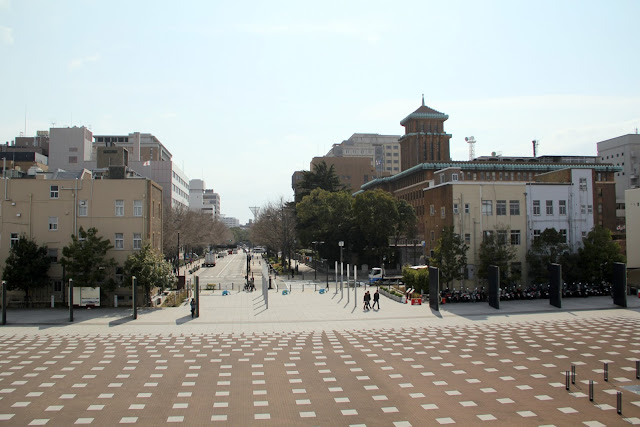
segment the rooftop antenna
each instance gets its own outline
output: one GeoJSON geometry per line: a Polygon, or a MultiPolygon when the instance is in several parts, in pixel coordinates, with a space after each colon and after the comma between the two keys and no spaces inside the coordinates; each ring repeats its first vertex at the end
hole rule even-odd
{"type": "Polygon", "coordinates": [[[469,144],[469,161],[472,161],[475,157],[475,145],[476,141],[473,135],[469,137],[465,137],[465,141],[469,144]]]}
{"type": "Polygon", "coordinates": [[[539,141],[538,140],[534,140],[532,141],[533,149],[533,156],[534,158],[537,157],[537,151],[539,143],[539,141]]]}
{"type": "Polygon", "coordinates": [[[255,207],[255,206],[253,207],[249,207],[254,216],[254,223],[257,219],[257,217],[260,210],[260,207],[255,207]]]}

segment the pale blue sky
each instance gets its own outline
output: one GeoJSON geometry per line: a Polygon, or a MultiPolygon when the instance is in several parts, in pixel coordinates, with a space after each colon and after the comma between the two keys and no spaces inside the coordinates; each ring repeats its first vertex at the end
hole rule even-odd
{"type": "Polygon", "coordinates": [[[25,129],[25,106],[27,114],[27,136],[51,126],[86,125],[99,134],[150,132],[160,139],[190,178],[201,178],[221,196],[223,213],[245,222],[252,216],[249,207],[292,197],[291,176],[295,170],[309,169],[309,161],[356,132],[402,135],[400,121],[420,105],[422,92],[428,106],[450,115],[444,129],[453,135],[451,151],[455,161],[469,158],[465,136],[476,136],[476,154],[532,155],[531,139],[540,139],[539,154],[595,154],[597,141],[633,132],[640,124],[640,2],[635,0],[593,1],[319,1],[222,2],[218,1],[0,0],[0,142],[10,141],[25,129]]]}

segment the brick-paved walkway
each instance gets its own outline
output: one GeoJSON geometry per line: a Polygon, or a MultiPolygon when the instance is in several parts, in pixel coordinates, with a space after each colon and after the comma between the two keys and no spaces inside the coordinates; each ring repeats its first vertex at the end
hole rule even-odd
{"type": "Polygon", "coordinates": [[[268,312],[258,308],[257,294],[235,294],[233,298],[203,297],[203,317],[187,322],[185,308],[143,312],[137,322],[114,323],[111,312],[92,310],[92,316],[69,327],[52,322],[36,327],[23,324],[0,328],[0,425],[111,425],[121,423],[148,425],[170,423],[248,425],[327,425],[408,426],[449,424],[476,425],[485,422],[504,425],[621,425],[640,423],[640,396],[623,387],[640,384],[636,378],[635,361],[640,359],[640,316],[636,309],[498,314],[482,304],[473,308],[475,315],[454,315],[455,305],[438,318],[428,308],[403,306],[384,299],[380,313],[353,311],[331,295],[295,292],[289,296],[272,295],[268,312]],[[565,373],[574,363],[578,378],[568,393],[565,389],[565,373]],[[304,323],[290,320],[299,304],[306,315],[304,323]],[[623,416],[616,413],[616,392],[623,391],[623,416]],[[588,380],[595,380],[595,403],[588,400],[588,380]],[[609,382],[603,382],[603,363],[609,362],[609,382]],[[263,324],[259,317],[271,312],[263,324]],[[242,326],[234,331],[234,318],[242,326]],[[485,316],[475,313],[484,307],[485,316]]]}

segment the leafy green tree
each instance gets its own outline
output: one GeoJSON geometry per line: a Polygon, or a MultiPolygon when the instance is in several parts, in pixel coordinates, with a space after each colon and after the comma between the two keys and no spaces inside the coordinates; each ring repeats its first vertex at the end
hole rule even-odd
{"type": "Polygon", "coordinates": [[[398,206],[394,198],[391,194],[380,189],[362,192],[356,195],[353,202],[353,211],[356,227],[356,234],[355,239],[358,243],[357,250],[362,254],[365,259],[371,259],[381,262],[384,254],[385,256],[389,251],[389,239],[393,234],[399,222],[398,206]]]}
{"type": "Polygon", "coordinates": [[[407,289],[412,288],[418,292],[422,291],[427,294],[429,290],[429,272],[428,268],[413,269],[410,265],[405,265],[402,269],[402,279],[404,284],[406,285],[407,289]]]}
{"type": "MultiPolygon", "coordinates": [[[[500,270],[500,284],[508,284],[510,281],[518,279],[510,275],[509,268],[510,264],[515,258],[515,250],[512,246],[508,245],[506,241],[499,241],[498,233],[494,232],[485,235],[483,241],[480,246],[479,255],[478,277],[487,280],[488,276],[489,266],[494,265],[498,266],[500,270]]],[[[505,232],[505,230],[497,230],[505,232]]]]}
{"type": "Polygon", "coordinates": [[[124,265],[125,282],[130,283],[133,276],[137,278],[137,283],[143,290],[145,297],[146,305],[151,299],[151,290],[154,286],[163,289],[172,288],[176,281],[172,271],[172,265],[168,262],[164,260],[163,254],[157,252],[151,248],[150,244],[146,244],[141,250],[129,256],[124,265]]]}
{"type": "Polygon", "coordinates": [[[529,275],[535,284],[548,283],[549,274],[547,266],[551,263],[561,263],[565,254],[569,252],[569,248],[564,237],[554,228],[547,228],[534,240],[530,249],[526,255],[526,259],[529,266],[529,275]]]}
{"type": "Polygon", "coordinates": [[[467,256],[468,246],[461,237],[460,235],[454,232],[454,228],[451,226],[444,228],[437,245],[434,251],[433,264],[440,269],[440,278],[442,283],[448,287],[455,280],[460,280],[464,278],[464,270],[467,264],[467,256]]]}
{"type": "Polygon", "coordinates": [[[2,275],[2,279],[6,281],[9,290],[19,289],[25,292],[25,302],[29,303],[29,291],[33,289],[44,287],[48,284],[48,271],[51,263],[51,259],[48,255],[48,250],[46,246],[38,246],[36,242],[21,235],[17,242],[14,243],[10,249],[9,254],[5,262],[5,268],[2,275]]]}
{"type": "Polygon", "coordinates": [[[603,281],[611,282],[613,273],[613,262],[625,262],[625,258],[622,254],[619,245],[612,240],[611,232],[607,229],[596,225],[587,235],[583,240],[583,244],[578,251],[580,266],[582,273],[582,280],[593,283],[599,283],[603,281]]]}
{"type": "Polygon", "coordinates": [[[312,241],[321,241],[325,243],[317,246],[320,257],[334,261],[339,259],[340,252],[338,241],[344,241],[348,249],[354,222],[352,204],[354,199],[346,192],[331,192],[317,188],[296,205],[298,237],[302,245],[309,248],[313,247],[312,241]]]}
{"type": "Polygon", "coordinates": [[[339,178],[335,172],[334,165],[328,166],[324,160],[313,165],[313,171],[303,171],[301,181],[298,182],[295,200],[296,203],[300,202],[304,197],[310,194],[313,190],[317,188],[331,192],[346,191],[346,186],[341,183],[339,178]]]}
{"type": "MultiPolygon", "coordinates": [[[[97,230],[94,226],[86,231],[81,227],[78,231],[78,235],[71,235],[72,242],[63,248],[62,252],[63,256],[59,262],[66,268],[67,277],[73,279],[74,286],[85,287],[96,287],[103,283],[107,276],[116,264],[114,258],[107,258],[107,252],[113,248],[109,240],[97,235],[97,230]]],[[[115,283],[110,283],[108,287],[112,287],[115,283]]]]}

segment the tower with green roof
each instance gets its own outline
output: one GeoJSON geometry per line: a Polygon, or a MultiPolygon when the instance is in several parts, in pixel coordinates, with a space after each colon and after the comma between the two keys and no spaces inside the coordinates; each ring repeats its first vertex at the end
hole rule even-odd
{"type": "Polygon", "coordinates": [[[450,162],[450,142],[451,134],[444,132],[444,122],[448,119],[448,115],[435,110],[425,105],[423,94],[422,101],[422,105],[416,110],[403,119],[400,123],[405,129],[405,133],[399,140],[401,148],[401,169],[406,170],[421,163],[432,162],[450,162]]]}

